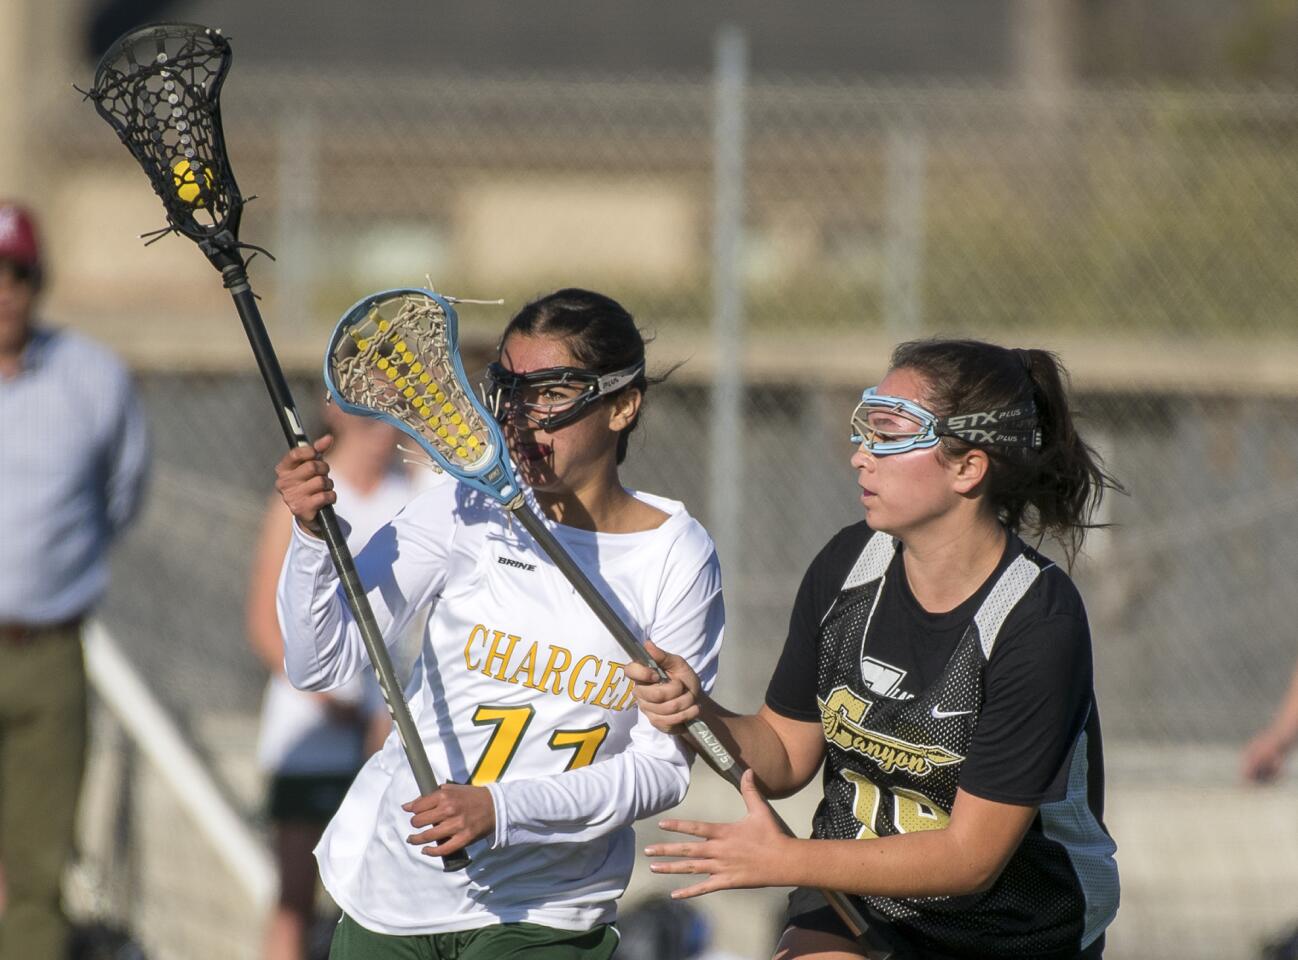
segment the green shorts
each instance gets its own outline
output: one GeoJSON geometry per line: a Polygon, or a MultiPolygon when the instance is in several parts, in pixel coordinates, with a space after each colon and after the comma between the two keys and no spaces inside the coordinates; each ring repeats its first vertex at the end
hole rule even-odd
{"type": "Polygon", "coordinates": [[[335,932],[329,956],[330,960],[607,960],[618,946],[618,936],[612,925],[600,925],[588,931],[570,931],[524,922],[502,924],[453,933],[408,936],[386,935],[369,931],[344,914],[335,932]]]}
{"type": "Polygon", "coordinates": [[[324,824],[330,820],[340,805],[354,778],[354,774],[319,774],[315,775],[274,775],[269,786],[268,814],[273,822],[306,822],[324,824]]]}

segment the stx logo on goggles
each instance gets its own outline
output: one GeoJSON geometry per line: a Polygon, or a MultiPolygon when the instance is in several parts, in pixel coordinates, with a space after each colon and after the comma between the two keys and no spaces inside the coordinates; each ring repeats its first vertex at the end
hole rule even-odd
{"type": "Polygon", "coordinates": [[[938,419],[935,431],[940,435],[955,437],[970,443],[997,446],[1025,446],[1039,449],[1042,443],[1042,435],[1037,423],[1037,413],[1033,403],[1024,403],[1017,406],[995,410],[956,415],[938,419]]]}
{"type": "Polygon", "coordinates": [[[1003,432],[988,430],[966,428],[959,431],[958,438],[974,444],[997,445],[1005,445],[1009,446],[1025,444],[1034,447],[1040,447],[1040,430],[1003,432]]]}
{"type": "Polygon", "coordinates": [[[987,425],[993,425],[1005,420],[1017,419],[1021,414],[1016,408],[1015,410],[982,412],[946,417],[943,421],[948,428],[955,430],[964,430],[987,425]]]}

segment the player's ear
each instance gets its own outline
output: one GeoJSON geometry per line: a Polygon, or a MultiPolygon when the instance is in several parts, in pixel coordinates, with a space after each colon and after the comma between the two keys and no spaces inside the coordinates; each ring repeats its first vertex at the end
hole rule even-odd
{"type": "Polygon", "coordinates": [[[643,396],[641,391],[634,387],[629,387],[610,397],[610,409],[609,428],[614,431],[621,431],[634,423],[639,412],[643,396]]]}
{"type": "Polygon", "coordinates": [[[985,451],[975,447],[964,452],[954,459],[949,459],[948,463],[955,492],[964,495],[972,493],[986,477],[990,468],[990,461],[985,451]]]}

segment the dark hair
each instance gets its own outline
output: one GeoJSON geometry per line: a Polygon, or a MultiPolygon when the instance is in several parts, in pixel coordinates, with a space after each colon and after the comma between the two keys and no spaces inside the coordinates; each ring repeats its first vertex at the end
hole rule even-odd
{"type": "Polygon", "coordinates": [[[1122,486],[1105,471],[1100,457],[1079,436],[1068,403],[1067,373],[1056,355],[1040,349],[1010,349],[976,340],[919,340],[900,344],[893,352],[890,367],[914,370],[926,380],[925,404],[939,417],[1009,408],[1030,399],[1035,404],[1041,436],[1040,448],[976,444],[946,436],[940,444],[947,456],[955,457],[977,446],[987,453],[990,463],[986,494],[999,519],[1012,531],[1030,527],[1040,538],[1049,535],[1061,542],[1070,565],[1080,550],[1087,530],[1103,525],[1090,521],[1107,488],[1123,492],[1122,486]]]}
{"type": "MultiPolygon", "coordinates": [[[[640,364],[642,369],[634,380],[610,396],[635,388],[643,395],[651,382],[661,382],[661,378],[650,379],[643,370],[646,341],[630,313],[616,301],[602,294],[579,288],[565,288],[527,303],[510,321],[501,337],[498,350],[503,349],[505,340],[512,334],[552,337],[563,341],[579,367],[601,374],[624,369],[640,364]]],[[[636,418],[619,433],[616,456],[618,465],[625,460],[630,434],[639,424],[638,412],[636,418]]]]}

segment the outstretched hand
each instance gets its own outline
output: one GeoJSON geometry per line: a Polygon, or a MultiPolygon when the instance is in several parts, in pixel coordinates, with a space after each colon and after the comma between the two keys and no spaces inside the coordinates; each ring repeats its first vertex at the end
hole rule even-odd
{"type": "Polygon", "coordinates": [[[782,830],[774,813],[757,788],[753,774],[750,769],[743,774],[739,788],[747,810],[746,817],[734,823],[722,824],[697,821],[663,820],[658,825],[664,830],[701,838],[697,841],[652,844],[645,849],[646,856],[683,858],[672,862],[652,862],[651,872],[662,874],[706,874],[708,879],[671,892],[674,899],[688,899],[718,890],[787,885],[787,865],[794,855],[795,840],[782,830]]]}
{"type": "Polygon", "coordinates": [[[657,729],[670,734],[680,735],[684,733],[686,724],[700,715],[699,703],[703,696],[699,677],[683,658],[663,650],[651,641],[646,640],[644,648],[668,677],[667,681],[661,681],[658,672],[648,666],[633,662],[624,667],[625,674],[634,682],[633,692],[641,711],[657,729]]]}
{"type": "Polygon", "coordinates": [[[411,826],[428,828],[407,836],[407,842],[412,845],[426,845],[420,852],[428,856],[443,857],[457,852],[479,838],[494,834],[496,826],[494,802],[490,792],[484,787],[444,783],[433,792],[402,805],[402,809],[412,814],[411,826]]]}

